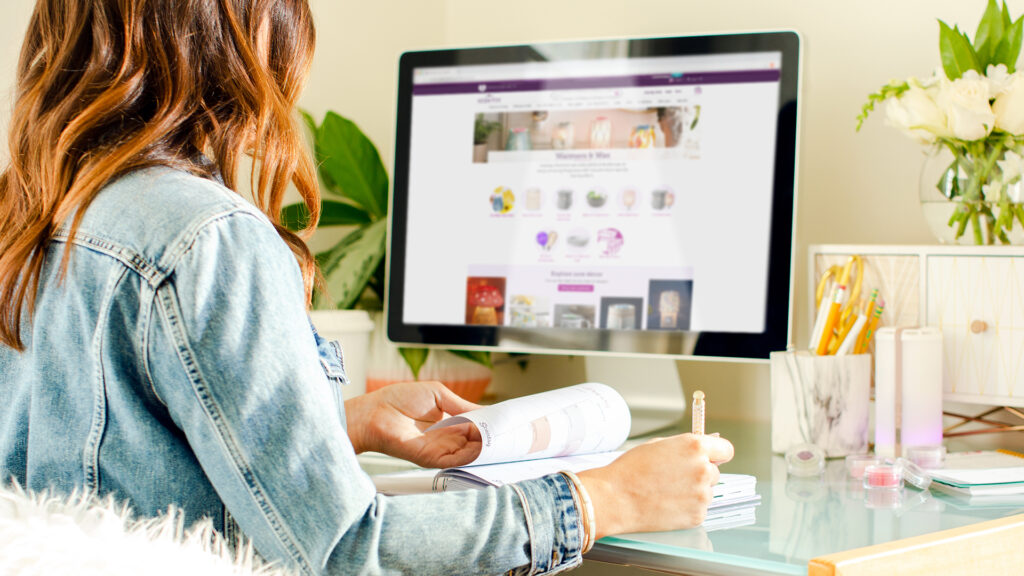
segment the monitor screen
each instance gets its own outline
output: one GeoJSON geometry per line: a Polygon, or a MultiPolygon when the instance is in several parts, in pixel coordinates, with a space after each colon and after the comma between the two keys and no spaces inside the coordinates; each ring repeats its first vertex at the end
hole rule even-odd
{"type": "Polygon", "coordinates": [[[388,334],[393,341],[412,344],[491,347],[508,350],[636,353],[756,358],[786,347],[789,331],[799,39],[793,32],[593,41],[404,53],[400,63],[397,139],[389,257],[388,334]]]}

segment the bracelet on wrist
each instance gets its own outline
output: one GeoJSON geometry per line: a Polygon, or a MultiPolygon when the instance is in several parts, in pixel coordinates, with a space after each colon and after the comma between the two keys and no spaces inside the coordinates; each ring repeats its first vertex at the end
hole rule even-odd
{"type": "Polygon", "coordinates": [[[594,510],[592,501],[582,481],[572,471],[562,471],[561,473],[569,482],[573,489],[574,502],[582,520],[583,534],[582,554],[586,554],[590,550],[596,542],[596,523],[594,510]],[[578,496],[579,501],[575,500],[578,496]]]}

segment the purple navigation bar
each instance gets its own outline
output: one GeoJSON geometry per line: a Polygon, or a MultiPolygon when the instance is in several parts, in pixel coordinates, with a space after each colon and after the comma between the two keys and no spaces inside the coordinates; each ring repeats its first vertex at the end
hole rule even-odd
{"type": "Polygon", "coordinates": [[[455,83],[417,84],[413,85],[413,95],[444,95],[451,94],[517,92],[629,87],[653,87],[737,83],[778,82],[780,78],[780,71],[776,69],[684,73],[680,74],[663,74],[544,79],[504,80],[455,83]]]}

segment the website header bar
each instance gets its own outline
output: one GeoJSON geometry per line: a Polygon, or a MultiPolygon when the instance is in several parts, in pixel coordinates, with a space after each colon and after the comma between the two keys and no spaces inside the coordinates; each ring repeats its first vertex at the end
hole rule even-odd
{"type": "Polygon", "coordinates": [[[525,92],[632,87],[651,87],[743,83],[776,82],[780,81],[780,71],[776,69],[760,69],[755,70],[704,72],[669,74],[659,74],[546,79],[502,80],[494,81],[418,84],[413,87],[413,96],[520,92],[525,92]]]}

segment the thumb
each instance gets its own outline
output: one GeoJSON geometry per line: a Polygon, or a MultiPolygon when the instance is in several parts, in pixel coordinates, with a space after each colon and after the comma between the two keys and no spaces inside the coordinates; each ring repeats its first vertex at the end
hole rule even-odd
{"type": "Polygon", "coordinates": [[[481,408],[481,406],[462,398],[453,392],[447,387],[441,384],[435,388],[435,397],[438,407],[447,414],[456,415],[481,408]]]}
{"type": "Polygon", "coordinates": [[[722,464],[731,460],[734,455],[734,446],[727,440],[718,436],[702,436],[700,438],[702,446],[712,463],[718,464],[722,464]]]}

